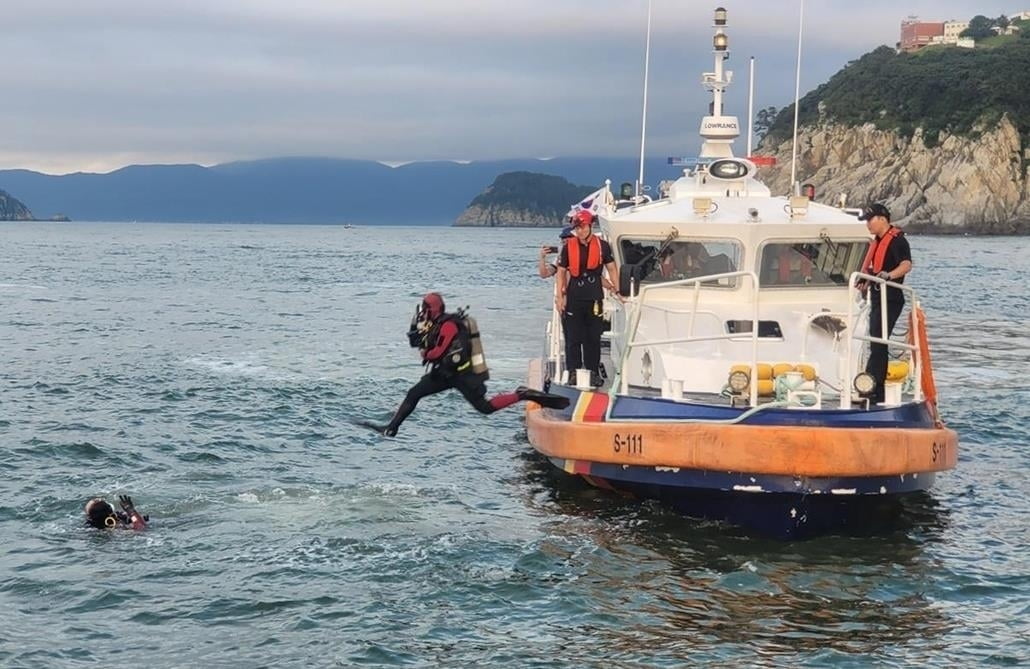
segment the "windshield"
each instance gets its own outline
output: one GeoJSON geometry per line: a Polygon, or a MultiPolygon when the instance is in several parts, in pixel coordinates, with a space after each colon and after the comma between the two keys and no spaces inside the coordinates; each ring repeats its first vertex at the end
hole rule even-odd
{"type": "MultiPolygon", "coordinates": [[[[742,246],[737,240],[708,240],[679,238],[669,241],[654,239],[642,239],[622,238],[619,242],[624,265],[632,265],[632,277],[641,284],[668,282],[710,275],[737,271],[740,266],[742,246]]],[[[735,286],[737,277],[704,283],[704,285],[735,286]]]]}
{"type": "Polygon", "coordinates": [[[868,241],[851,241],[837,242],[825,237],[818,241],[771,243],[765,245],[761,251],[759,279],[762,287],[834,286],[847,284],[850,274],[859,270],[868,247],[868,241]]]}

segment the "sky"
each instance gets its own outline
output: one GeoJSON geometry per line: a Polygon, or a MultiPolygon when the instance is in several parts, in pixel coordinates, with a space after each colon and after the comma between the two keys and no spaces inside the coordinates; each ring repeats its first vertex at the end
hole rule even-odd
{"type": "MultiPolygon", "coordinates": [[[[177,0],[170,2],[103,0],[6,0],[0,26],[0,169],[23,168],[56,174],[78,171],[105,172],[130,164],[223,162],[283,156],[323,156],[397,163],[418,160],[480,160],[559,156],[633,156],[639,154],[647,0],[177,0]]],[[[746,125],[749,57],[755,57],[755,109],[786,106],[793,100],[800,0],[713,0],[654,0],[646,152],[651,156],[696,155],[698,126],[710,98],[699,83],[702,72],[712,71],[712,11],[721,4],[729,11],[730,68],[735,74],[726,105],[746,125]]],[[[911,14],[926,20],[964,19],[1030,10],[1030,1],[960,0],[863,0],[805,0],[801,87],[802,95],[866,52],[898,41],[900,21],[911,14]]]]}

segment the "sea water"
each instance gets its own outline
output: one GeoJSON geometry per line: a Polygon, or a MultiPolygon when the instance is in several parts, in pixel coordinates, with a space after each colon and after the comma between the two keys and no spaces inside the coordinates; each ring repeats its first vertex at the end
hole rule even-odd
{"type": "Polygon", "coordinates": [[[438,289],[451,309],[468,305],[479,323],[491,373],[490,392],[511,390],[524,379],[528,359],[540,354],[551,286],[536,276],[537,249],[557,239],[553,230],[228,225],[0,223],[0,633],[0,667],[570,666],[1007,665],[1030,661],[1030,468],[1028,238],[911,237],[916,270],[909,277],[926,306],[943,416],[960,435],[960,463],[886,535],[784,543],[757,538],[722,524],[683,518],[657,504],[633,502],[557,474],[527,444],[520,407],[481,417],[454,392],[424,399],[394,440],[357,428],[352,420],[386,420],[422,369],[404,334],[421,294],[438,289]],[[145,532],[102,532],[82,527],[81,507],[93,495],[131,494],[152,522],[145,532]]]}

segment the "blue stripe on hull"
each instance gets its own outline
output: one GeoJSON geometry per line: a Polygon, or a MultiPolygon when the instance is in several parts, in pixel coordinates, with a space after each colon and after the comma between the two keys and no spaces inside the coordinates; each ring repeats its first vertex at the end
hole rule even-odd
{"type": "MultiPolygon", "coordinates": [[[[926,473],[885,476],[816,478],[730,472],[719,472],[691,469],[600,463],[592,461],[589,465],[589,474],[614,482],[618,481],[659,485],[667,487],[740,492],[747,494],[782,493],[813,495],[870,495],[899,494],[925,490],[931,487],[935,479],[935,473],[926,473]]],[[[549,458],[557,467],[565,469],[565,460],[558,458],[549,458]]]]}
{"type": "MultiPolygon", "coordinates": [[[[925,402],[890,407],[877,407],[869,410],[861,409],[797,409],[775,408],[758,411],[738,424],[744,425],[801,426],[817,426],[859,428],[895,427],[932,429],[935,425],[931,411],[925,402]]],[[[611,420],[643,421],[650,420],[732,420],[750,408],[674,401],[660,398],[617,396],[611,412],[611,420]]],[[[580,390],[552,383],[547,391],[570,398],[570,409],[555,413],[569,418],[580,394],[580,390]]]]}
{"type": "MultiPolygon", "coordinates": [[[[784,539],[799,539],[835,532],[850,532],[877,529],[892,522],[901,510],[901,497],[922,493],[934,483],[934,473],[884,477],[799,478],[767,475],[590,463],[588,476],[596,482],[602,480],[616,490],[658,500],[689,516],[726,521],[767,535],[784,539]]],[[[565,471],[565,460],[550,457],[554,465],[565,471]]]]}

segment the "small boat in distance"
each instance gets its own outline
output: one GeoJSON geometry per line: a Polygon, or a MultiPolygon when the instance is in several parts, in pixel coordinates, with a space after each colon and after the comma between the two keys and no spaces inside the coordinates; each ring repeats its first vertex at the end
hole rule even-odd
{"type": "Polygon", "coordinates": [[[594,203],[602,235],[610,244],[620,271],[619,299],[607,297],[604,307],[612,327],[604,337],[606,378],[601,388],[592,387],[589,371],[566,369],[561,320],[555,311],[546,327],[544,354],[529,365],[529,385],[571,399],[569,409],[558,411],[529,404],[525,418],[530,444],[560,470],[602,488],[661,500],[689,515],[717,519],[786,539],[867,528],[872,521],[893,519],[906,496],[925,493],[940,473],[956,466],[958,440],[938,415],[925,318],[915,291],[908,285],[889,283],[904,292],[907,311],[890,341],[869,336],[869,304],[858,287],[860,282],[886,283],[861,271],[871,236],[855,213],[814,202],[811,193],[776,198],[758,178],[759,166],[732,153],[739,126],[737,118],[723,114],[723,94],[732,77],[722,67],[729,54],[725,9],[715,13],[714,72],[704,73],[701,82],[713,94],[712,112],[701,120],[702,147],[699,158],[677,180],[660,183],[654,199],[625,183],[617,200],[608,183],[594,203]],[[863,355],[868,342],[886,343],[892,356],[883,404],[866,399],[872,378],[864,372],[863,355]]]}

